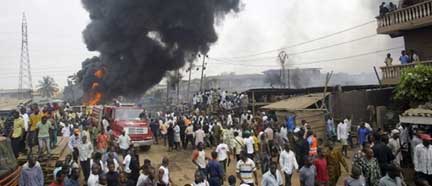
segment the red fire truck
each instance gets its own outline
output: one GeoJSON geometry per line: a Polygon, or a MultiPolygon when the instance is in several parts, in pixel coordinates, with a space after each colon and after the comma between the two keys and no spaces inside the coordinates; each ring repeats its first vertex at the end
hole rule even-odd
{"type": "Polygon", "coordinates": [[[102,123],[102,118],[106,117],[109,122],[112,132],[113,137],[116,139],[122,134],[122,131],[125,131],[126,135],[129,135],[134,146],[138,146],[142,147],[148,151],[153,143],[153,134],[149,127],[149,123],[147,120],[143,120],[139,117],[141,112],[144,110],[132,104],[120,104],[115,106],[93,106],[92,113],[93,118],[96,119],[97,123],[102,123]]]}

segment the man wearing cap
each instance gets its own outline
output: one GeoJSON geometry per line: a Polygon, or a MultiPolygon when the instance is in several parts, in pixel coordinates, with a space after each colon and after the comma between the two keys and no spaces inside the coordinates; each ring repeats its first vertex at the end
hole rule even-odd
{"type": "Polygon", "coordinates": [[[398,129],[394,129],[391,132],[391,136],[393,137],[389,139],[388,147],[390,148],[392,152],[395,157],[396,158],[392,161],[398,166],[400,166],[400,161],[402,160],[401,147],[399,137],[399,133],[400,133],[398,129]]]}
{"type": "Polygon", "coordinates": [[[432,167],[428,165],[432,163],[432,157],[429,155],[432,151],[429,145],[432,139],[430,135],[425,134],[421,134],[420,136],[423,141],[423,142],[419,144],[415,147],[413,160],[414,164],[414,168],[416,173],[416,178],[420,178],[427,179],[431,174],[432,176],[432,167]]]}

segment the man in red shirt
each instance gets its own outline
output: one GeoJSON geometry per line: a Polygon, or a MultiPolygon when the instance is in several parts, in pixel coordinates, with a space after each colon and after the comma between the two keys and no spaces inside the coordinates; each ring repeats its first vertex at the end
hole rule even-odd
{"type": "Polygon", "coordinates": [[[318,153],[318,157],[314,160],[314,164],[316,168],[317,172],[316,181],[318,182],[318,186],[327,186],[329,181],[329,178],[327,170],[327,162],[323,152],[321,148],[318,148],[317,153],[318,153]]]}

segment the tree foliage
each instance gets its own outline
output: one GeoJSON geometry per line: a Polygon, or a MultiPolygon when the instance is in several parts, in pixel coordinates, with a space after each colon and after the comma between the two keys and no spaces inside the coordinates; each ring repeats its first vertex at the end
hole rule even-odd
{"type": "Polygon", "coordinates": [[[395,90],[395,98],[399,100],[403,100],[411,102],[425,102],[432,101],[432,66],[417,65],[416,67],[412,68],[408,68],[402,71],[400,82],[397,86],[395,90]]]}
{"type": "Polygon", "coordinates": [[[54,94],[55,93],[59,91],[57,83],[56,83],[52,77],[49,76],[45,76],[41,79],[43,80],[39,80],[38,85],[38,92],[44,97],[46,97],[51,98],[54,94]]]}

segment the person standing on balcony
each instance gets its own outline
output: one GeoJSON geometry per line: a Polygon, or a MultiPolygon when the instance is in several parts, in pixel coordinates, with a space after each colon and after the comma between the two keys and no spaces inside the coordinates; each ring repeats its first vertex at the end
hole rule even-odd
{"type": "Polygon", "coordinates": [[[380,17],[384,16],[385,14],[389,12],[389,10],[386,6],[386,4],[387,3],[383,2],[382,3],[379,7],[379,13],[380,17]]]}
{"type": "Polygon", "coordinates": [[[399,59],[399,61],[400,61],[402,65],[407,64],[410,62],[410,58],[407,54],[405,50],[403,50],[402,52],[401,50],[401,55],[399,59]]]}
{"type": "Polygon", "coordinates": [[[416,54],[414,50],[409,50],[408,53],[409,59],[410,57],[410,62],[413,63],[420,62],[419,56],[416,54]]]}
{"type": "Polygon", "coordinates": [[[393,59],[394,58],[392,58],[390,53],[388,53],[386,59],[385,57],[385,61],[384,62],[387,67],[392,65],[393,59]]]}
{"type": "Polygon", "coordinates": [[[397,6],[392,2],[390,2],[388,6],[388,8],[389,12],[393,12],[393,11],[397,10],[397,6]]]}

